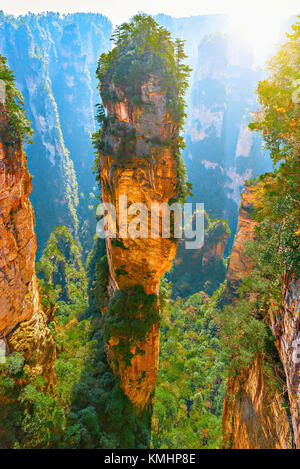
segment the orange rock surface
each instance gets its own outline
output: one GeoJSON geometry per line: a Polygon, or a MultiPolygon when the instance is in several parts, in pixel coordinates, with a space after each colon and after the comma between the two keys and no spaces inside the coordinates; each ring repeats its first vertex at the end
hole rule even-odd
{"type": "Polygon", "coordinates": [[[236,377],[229,377],[227,384],[225,401],[223,415],[223,429],[225,437],[225,446],[234,449],[287,449],[292,447],[292,440],[286,411],[283,406],[284,402],[281,394],[279,390],[275,391],[270,383],[270,378],[266,373],[264,369],[264,357],[255,358],[255,360],[249,368],[245,370],[236,377]]]}
{"type": "Polygon", "coordinates": [[[255,238],[255,229],[256,223],[251,216],[252,206],[252,196],[250,188],[245,188],[242,194],[239,212],[238,225],[231,253],[226,277],[230,288],[234,290],[238,287],[240,282],[245,276],[250,274],[252,269],[252,264],[250,259],[244,254],[245,241],[253,241],[255,238]]]}
{"type": "Polygon", "coordinates": [[[48,382],[54,377],[53,367],[55,356],[55,345],[51,334],[47,326],[47,319],[41,309],[38,286],[35,270],[36,236],[34,230],[35,221],[33,209],[29,199],[32,188],[32,183],[27,167],[27,159],[21,143],[10,145],[9,141],[7,117],[5,108],[1,104],[0,111],[0,266],[0,338],[4,339],[9,352],[16,350],[24,353],[27,360],[31,362],[32,366],[36,373],[45,375],[48,382]]]}
{"type": "MultiPolygon", "coordinates": [[[[117,220],[119,220],[119,197],[126,195],[128,207],[134,203],[143,203],[149,211],[153,202],[166,204],[178,195],[178,179],[177,162],[169,141],[177,137],[178,127],[171,119],[167,110],[165,94],[160,88],[157,78],[153,77],[141,88],[141,99],[149,105],[141,108],[131,105],[120,90],[114,90],[119,98],[117,102],[103,102],[108,111],[108,116],[117,116],[113,127],[116,128],[121,122],[127,133],[134,129],[135,141],[127,158],[123,160],[117,155],[121,137],[118,131],[114,134],[108,128],[103,137],[110,145],[112,150],[110,155],[100,154],[100,167],[102,198],[103,202],[115,204],[117,211],[117,220]],[[163,146],[158,142],[164,142],[163,146]]],[[[109,289],[111,297],[116,290],[129,291],[132,287],[141,286],[147,295],[157,295],[161,278],[170,267],[177,251],[177,242],[170,239],[162,238],[159,232],[159,225],[155,225],[157,239],[150,238],[150,227],[146,238],[117,238],[122,244],[121,246],[110,239],[106,239],[106,243],[109,268],[109,289]]],[[[142,408],[146,405],[154,389],[157,375],[159,344],[159,325],[155,322],[148,332],[143,342],[139,342],[130,350],[133,355],[129,366],[113,351],[113,345],[118,344],[119,337],[112,337],[106,345],[106,351],[109,363],[120,379],[120,386],[136,407],[142,408]]],[[[129,215],[122,227],[127,229],[135,215],[129,215]]]]}

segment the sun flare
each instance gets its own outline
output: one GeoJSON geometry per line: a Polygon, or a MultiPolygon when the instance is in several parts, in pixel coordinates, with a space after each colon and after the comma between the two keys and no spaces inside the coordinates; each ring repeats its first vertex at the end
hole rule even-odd
{"type": "Polygon", "coordinates": [[[255,61],[260,64],[270,57],[278,45],[281,31],[283,31],[285,19],[278,11],[273,11],[262,9],[261,10],[251,9],[235,10],[230,15],[230,30],[235,34],[240,37],[242,41],[249,45],[249,49],[253,51],[255,57],[255,61]]]}

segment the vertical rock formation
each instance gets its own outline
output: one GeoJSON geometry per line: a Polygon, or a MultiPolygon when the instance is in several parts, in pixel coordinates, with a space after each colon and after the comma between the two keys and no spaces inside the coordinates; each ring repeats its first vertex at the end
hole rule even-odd
{"type": "MultiPolygon", "coordinates": [[[[285,376],[274,362],[274,358],[262,352],[260,356],[256,356],[250,366],[235,375],[229,375],[227,383],[223,415],[224,446],[234,449],[284,449],[291,448],[293,439],[290,427],[285,398],[286,391],[285,382],[285,376]],[[277,374],[280,385],[278,389],[272,383],[272,377],[277,374]]],[[[251,273],[252,263],[243,251],[244,251],[246,241],[252,241],[255,237],[255,230],[256,222],[251,216],[253,199],[250,188],[246,188],[242,195],[242,200],[239,212],[239,220],[228,268],[227,277],[228,285],[225,294],[226,302],[233,302],[242,279],[251,273]]]]}
{"type": "MultiPolygon", "coordinates": [[[[120,215],[119,206],[119,197],[126,195],[128,206],[134,203],[144,203],[150,213],[152,203],[167,203],[178,195],[178,166],[170,145],[151,145],[151,138],[166,141],[176,138],[177,127],[168,114],[166,107],[165,93],[159,84],[159,77],[154,76],[141,86],[141,100],[152,104],[143,111],[129,104],[121,90],[115,90],[118,97],[116,102],[103,101],[108,110],[108,117],[116,116],[114,123],[104,135],[104,141],[109,140],[113,150],[111,155],[100,154],[100,160],[102,200],[115,206],[118,221],[120,215]],[[117,156],[120,142],[120,133],[112,137],[112,130],[118,128],[128,134],[134,130],[136,142],[131,151],[130,160],[124,163],[117,156]]],[[[169,269],[176,254],[177,246],[176,240],[157,238],[122,239],[118,236],[116,240],[106,239],[109,268],[109,280],[110,294],[114,295],[117,290],[128,292],[129,296],[135,294],[135,287],[141,287],[146,296],[153,296],[153,308],[158,309],[157,298],[160,281],[165,272],[169,269]]],[[[143,340],[136,343],[129,349],[132,356],[129,367],[114,351],[114,346],[118,344],[121,337],[111,337],[107,344],[107,353],[109,361],[114,369],[120,376],[121,386],[124,391],[136,405],[143,406],[148,400],[154,389],[157,374],[159,339],[158,315],[143,340]],[[118,373],[113,363],[114,358],[118,361],[118,373]]],[[[145,299],[141,298],[141,304],[136,304],[136,308],[142,308],[145,299]]],[[[126,229],[134,217],[129,215],[126,229]]],[[[139,316],[138,311],[129,311],[134,316],[139,316]]]]}
{"type": "MultiPolygon", "coordinates": [[[[14,127],[16,119],[20,117],[20,112],[12,116],[8,110],[4,99],[0,106],[0,338],[5,341],[8,353],[15,351],[22,353],[26,361],[30,366],[34,375],[43,375],[48,386],[56,380],[53,367],[55,358],[55,345],[50,331],[47,326],[47,318],[41,309],[38,286],[35,271],[36,238],[34,230],[34,213],[29,198],[32,188],[31,178],[27,166],[27,159],[22,147],[22,139],[14,127]]],[[[12,98],[9,94],[12,84],[2,80],[8,85],[6,101],[10,103],[12,98]]],[[[0,72],[9,73],[1,56],[0,72]]]]}
{"type": "Polygon", "coordinates": [[[179,198],[184,188],[183,183],[180,179],[179,131],[182,111],[182,83],[176,81],[184,67],[175,58],[175,44],[170,40],[169,33],[158,26],[152,18],[141,15],[124,28],[125,39],[121,36],[114,50],[99,61],[99,72],[101,97],[107,114],[103,119],[101,140],[98,144],[102,201],[115,206],[118,223],[116,239],[105,238],[109,270],[108,290],[111,298],[108,310],[104,311],[104,324],[107,358],[114,372],[120,378],[120,386],[135,406],[141,409],[147,405],[154,389],[157,374],[159,343],[159,309],[158,292],[161,278],[170,267],[177,251],[177,240],[161,237],[159,219],[154,226],[156,237],[151,237],[150,226],[145,229],[143,237],[134,238],[123,233],[128,230],[138,212],[128,211],[127,221],[122,218],[130,204],[142,203],[147,209],[146,220],[150,222],[151,203],[165,204],[163,211],[168,212],[168,203],[179,198]],[[120,210],[119,199],[127,196],[127,205],[120,210]],[[175,118],[174,105],[177,109],[177,119],[175,118]],[[167,72],[170,78],[166,81],[167,72]]]}
{"type": "Polygon", "coordinates": [[[226,277],[228,282],[227,291],[230,294],[235,294],[243,278],[252,272],[252,263],[249,257],[244,252],[245,242],[255,240],[255,229],[256,223],[251,214],[253,211],[252,203],[253,201],[250,187],[245,187],[245,188],[241,196],[241,202],[239,210],[238,225],[229,261],[228,269],[226,277]]]}
{"type": "Polygon", "coordinates": [[[290,431],[289,422],[283,399],[281,390],[275,392],[270,382],[270,377],[265,369],[264,356],[256,357],[249,368],[244,370],[236,377],[229,376],[227,383],[223,414],[223,427],[225,447],[233,449],[290,449],[292,446],[292,437],[290,431]]]}

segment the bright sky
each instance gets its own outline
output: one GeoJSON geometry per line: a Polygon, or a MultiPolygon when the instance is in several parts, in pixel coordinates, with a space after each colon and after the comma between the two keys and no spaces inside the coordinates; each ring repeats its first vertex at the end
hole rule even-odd
{"type": "Polygon", "coordinates": [[[249,12],[256,15],[257,18],[271,15],[280,19],[296,14],[300,14],[300,9],[299,0],[186,0],[25,0],[0,0],[0,8],[6,13],[19,14],[23,14],[29,11],[35,13],[43,11],[58,11],[62,13],[79,12],[99,12],[110,18],[114,24],[118,24],[129,19],[131,16],[139,11],[143,11],[151,14],[164,13],[177,17],[182,17],[194,15],[220,13],[227,13],[232,14],[237,18],[244,16],[247,17],[249,12]]]}

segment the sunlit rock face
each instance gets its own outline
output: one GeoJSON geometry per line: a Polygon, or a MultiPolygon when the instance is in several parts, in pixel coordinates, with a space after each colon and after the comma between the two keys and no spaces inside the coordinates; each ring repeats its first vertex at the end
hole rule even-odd
{"type": "Polygon", "coordinates": [[[223,428],[225,439],[225,447],[233,449],[288,449],[292,448],[292,437],[284,401],[280,390],[275,390],[270,383],[270,377],[266,372],[265,368],[264,357],[262,356],[255,359],[251,366],[236,377],[229,377],[227,383],[226,394],[223,415],[223,428]]]}
{"type": "Polygon", "coordinates": [[[33,373],[43,375],[49,385],[56,381],[53,367],[55,358],[55,345],[51,333],[47,326],[47,319],[41,308],[37,280],[35,273],[36,238],[34,230],[35,221],[33,209],[29,199],[32,187],[31,179],[27,167],[27,159],[21,144],[10,144],[9,140],[7,115],[4,105],[0,105],[0,337],[5,341],[8,352],[17,351],[23,353],[27,363],[31,366],[33,373]]]}
{"type": "MultiPolygon", "coordinates": [[[[282,345],[282,351],[279,347],[280,360],[264,353],[254,359],[251,365],[234,376],[229,376],[227,382],[223,416],[224,443],[226,447],[237,449],[265,449],[270,448],[287,449],[293,446],[293,438],[287,410],[286,381],[286,375],[288,378],[288,353],[285,357],[285,363],[282,358],[286,346],[282,345]],[[276,386],[271,382],[274,376],[279,379],[276,386]],[[279,361],[281,360],[284,367],[284,372],[279,361]]],[[[242,279],[251,273],[252,267],[251,260],[244,254],[245,242],[255,240],[255,230],[256,222],[251,216],[253,209],[253,196],[250,188],[246,188],[243,193],[239,214],[238,228],[235,237],[227,273],[227,286],[224,297],[227,303],[233,302],[242,279]]],[[[287,304],[295,306],[295,299],[292,294],[287,304]]],[[[271,315],[272,330],[275,328],[275,319],[271,315]]],[[[295,379],[294,368],[290,379],[295,379]]],[[[282,329],[277,330],[284,334],[284,327],[282,323],[282,329]]],[[[295,410],[295,422],[299,414],[295,410]]],[[[295,336],[294,332],[291,337],[295,336]]]]}
{"type": "Polygon", "coordinates": [[[241,203],[239,211],[238,225],[229,261],[228,269],[226,277],[228,282],[228,289],[233,293],[235,293],[241,281],[245,276],[250,274],[252,269],[252,263],[248,256],[244,252],[245,243],[248,241],[253,241],[255,238],[255,229],[256,223],[251,215],[253,211],[250,189],[245,188],[241,197],[241,203]]]}
{"type": "MultiPolygon", "coordinates": [[[[115,205],[119,221],[119,196],[126,196],[128,207],[134,203],[143,203],[150,213],[151,203],[167,203],[178,196],[178,173],[177,162],[169,142],[178,135],[178,126],[171,118],[167,110],[165,93],[160,87],[158,77],[152,76],[141,87],[141,99],[151,105],[144,107],[133,106],[127,99],[121,90],[113,89],[117,97],[114,101],[104,101],[110,123],[104,132],[103,139],[111,149],[108,155],[100,154],[100,168],[102,201],[115,205]],[[128,141],[128,135],[134,135],[134,138],[128,141]],[[124,151],[120,153],[121,145],[124,151]],[[112,123],[109,119],[114,116],[112,123]]],[[[147,331],[143,340],[136,340],[130,348],[131,357],[129,361],[116,352],[114,346],[127,339],[121,336],[111,336],[106,345],[107,358],[115,373],[120,377],[120,386],[136,407],[142,408],[147,404],[154,389],[157,373],[159,341],[159,327],[158,320],[159,308],[158,295],[160,280],[176,255],[177,241],[161,237],[158,224],[153,227],[158,236],[154,239],[150,238],[150,226],[145,238],[121,238],[119,231],[116,239],[106,239],[107,254],[109,266],[109,290],[112,297],[119,291],[124,292],[130,297],[136,297],[136,288],[142,289],[144,297],[134,306],[142,311],[128,311],[129,315],[137,316],[139,320],[147,322],[147,317],[143,317],[143,310],[146,297],[152,298],[153,308],[158,313],[147,327],[147,331]]],[[[127,221],[119,222],[118,229],[128,229],[136,215],[128,214],[127,221]]]]}

